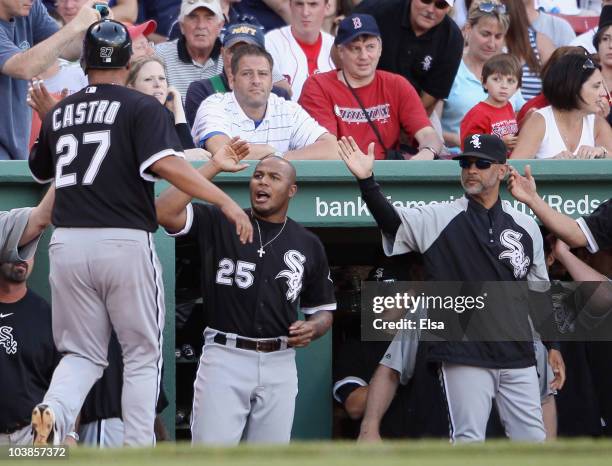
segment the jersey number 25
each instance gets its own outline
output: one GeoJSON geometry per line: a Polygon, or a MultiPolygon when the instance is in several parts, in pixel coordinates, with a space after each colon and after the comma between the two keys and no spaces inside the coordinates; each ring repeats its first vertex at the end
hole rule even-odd
{"type": "Polygon", "coordinates": [[[254,277],[252,273],[256,269],[256,264],[238,260],[235,265],[233,260],[226,258],[224,258],[219,261],[219,268],[216,275],[216,282],[219,284],[232,286],[234,281],[239,288],[245,289],[251,286],[254,281],[254,277]],[[236,271],[234,278],[232,280],[232,276],[236,271]]]}

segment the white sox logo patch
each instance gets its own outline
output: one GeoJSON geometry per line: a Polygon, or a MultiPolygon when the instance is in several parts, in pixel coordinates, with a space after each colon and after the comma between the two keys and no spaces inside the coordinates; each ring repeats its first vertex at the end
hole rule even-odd
{"type": "Polygon", "coordinates": [[[530,262],[530,258],[525,255],[523,244],[519,241],[524,236],[520,233],[506,228],[500,235],[500,241],[502,245],[508,248],[499,255],[499,259],[509,259],[511,265],[513,266],[515,278],[523,278],[527,273],[530,262]]]}
{"type": "Polygon", "coordinates": [[[298,251],[294,250],[289,250],[284,255],[284,261],[288,268],[288,270],[283,270],[277,274],[275,278],[286,278],[288,289],[286,293],[287,300],[291,302],[295,302],[299,295],[302,288],[302,282],[304,271],[305,256],[298,251]]]}
{"type": "Polygon", "coordinates": [[[426,55],[423,60],[422,63],[422,68],[425,72],[426,71],[430,70],[433,59],[430,55],[426,55]]]}
{"type": "Polygon", "coordinates": [[[7,354],[15,354],[17,351],[17,343],[14,339],[12,334],[13,328],[8,326],[0,326],[0,347],[4,348],[7,354]]]}
{"type": "Polygon", "coordinates": [[[481,143],[479,137],[480,136],[476,134],[472,136],[470,140],[470,144],[475,148],[479,148],[481,147],[481,143]]]}

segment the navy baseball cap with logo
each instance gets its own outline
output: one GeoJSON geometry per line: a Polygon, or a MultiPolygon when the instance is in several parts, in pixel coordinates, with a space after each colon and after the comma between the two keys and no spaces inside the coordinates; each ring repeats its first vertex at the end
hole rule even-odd
{"type": "Polygon", "coordinates": [[[500,163],[506,163],[507,149],[505,144],[498,136],[487,134],[473,134],[465,138],[463,146],[464,151],[460,154],[452,158],[456,160],[466,157],[473,157],[500,163]]]}
{"type": "Polygon", "coordinates": [[[373,16],[366,14],[353,14],[343,19],[340,23],[334,43],[336,45],[342,45],[350,42],[359,36],[364,35],[380,37],[381,35],[376,21],[373,16]]]}
{"type": "Polygon", "coordinates": [[[228,48],[237,43],[242,42],[252,44],[265,50],[265,40],[263,27],[260,25],[247,22],[239,22],[228,25],[225,29],[225,32],[223,38],[222,43],[225,48],[228,48]]]}

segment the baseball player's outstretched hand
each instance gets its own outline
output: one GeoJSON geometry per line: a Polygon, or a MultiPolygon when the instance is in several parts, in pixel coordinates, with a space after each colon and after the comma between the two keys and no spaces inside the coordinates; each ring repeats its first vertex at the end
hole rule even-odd
{"type": "Polygon", "coordinates": [[[525,176],[521,176],[519,172],[514,167],[510,166],[510,173],[507,184],[509,190],[513,197],[522,202],[529,204],[537,196],[536,183],[531,173],[531,169],[530,165],[525,165],[525,176]]]}
{"type": "Polygon", "coordinates": [[[312,322],[299,320],[292,323],[289,328],[289,335],[288,342],[289,346],[294,347],[306,347],[313,339],[315,335],[315,324],[312,322]]]}
{"type": "Polygon", "coordinates": [[[368,147],[368,153],[364,154],[358,146],[353,138],[350,135],[348,138],[344,137],[338,140],[339,154],[353,175],[358,179],[365,179],[372,176],[374,159],[374,143],[370,143],[368,147]]]}
{"type": "Polygon", "coordinates": [[[227,203],[219,207],[228,220],[236,226],[236,233],[240,238],[241,244],[252,243],[253,233],[253,226],[249,217],[239,205],[233,201],[227,203]]]}
{"type": "Polygon", "coordinates": [[[553,371],[554,377],[553,381],[550,384],[550,388],[553,390],[560,390],[564,385],[566,378],[566,371],[564,361],[562,355],[560,351],[555,349],[550,349],[548,352],[548,361],[553,371]]]}
{"type": "Polygon", "coordinates": [[[248,164],[239,163],[249,154],[250,149],[249,145],[246,141],[242,140],[238,137],[233,137],[229,143],[222,146],[212,157],[211,162],[215,164],[220,171],[229,172],[237,172],[243,170],[249,166],[248,164]]]}

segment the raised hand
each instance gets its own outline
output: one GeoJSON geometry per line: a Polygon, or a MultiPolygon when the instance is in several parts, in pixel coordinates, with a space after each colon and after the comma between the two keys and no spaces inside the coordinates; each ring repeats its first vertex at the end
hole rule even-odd
{"type": "Polygon", "coordinates": [[[536,183],[531,173],[531,169],[530,165],[525,165],[525,176],[521,176],[519,172],[514,167],[510,166],[510,174],[507,183],[508,189],[513,197],[522,202],[528,204],[537,196],[536,183]]]}
{"type": "Polygon", "coordinates": [[[374,160],[374,142],[370,143],[368,147],[368,151],[367,155],[363,153],[351,136],[347,138],[345,136],[338,140],[339,154],[353,175],[358,179],[364,179],[372,177],[374,160]]]}
{"type": "Polygon", "coordinates": [[[230,172],[237,172],[243,170],[249,166],[248,164],[239,163],[249,154],[250,149],[249,145],[246,141],[242,140],[238,137],[235,137],[230,140],[228,144],[223,145],[212,157],[211,160],[221,171],[230,172]]]}
{"type": "Polygon", "coordinates": [[[63,89],[60,98],[56,98],[49,93],[42,79],[36,77],[31,80],[28,88],[27,103],[39,116],[42,121],[46,114],[62,99],[68,95],[68,89],[63,89]]]}

